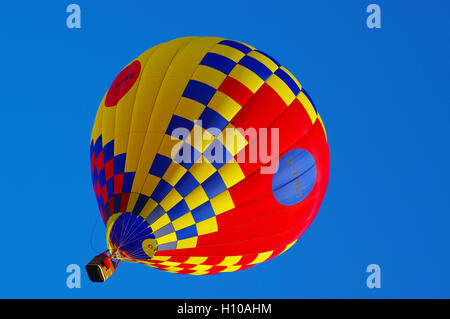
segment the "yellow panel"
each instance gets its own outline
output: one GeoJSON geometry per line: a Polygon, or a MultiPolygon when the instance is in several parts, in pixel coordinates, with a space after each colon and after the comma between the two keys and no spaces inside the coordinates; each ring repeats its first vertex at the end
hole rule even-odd
{"type": "Polygon", "coordinates": [[[268,68],[270,69],[273,74],[278,68],[278,65],[276,64],[270,59],[266,56],[256,51],[252,51],[248,53],[248,57],[249,56],[254,58],[263,64],[268,68]]]}
{"type": "Polygon", "coordinates": [[[103,145],[105,145],[114,139],[115,119],[116,107],[103,107],[102,129],[102,137],[103,145]]]}
{"type": "Polygon", "coordinates": [[[141,193],[145,195],[150,197],[161,179],[161,178],[158,177],[153,175],[149,175],[145,181],[144,185],[141,191],[141,193]]]}
{"type": "Polygon", "coordinates": [[[168,256],[155,256],[150,259],[153,261],[166,261],[170,259],[172,257],[168,256]]]}
{"type": "Polygon", "coordinates": [[[202,183],[215,172],[216,172],[216,168],[202,155],[197,160],[191,167],[189,171],[200,184],[202,183]]]}
{"type": "Polygon", "coordinates": [[[202,235],[210,233],[215,232],[218,230],[217,225],[216,217],[212,217],[212,218],[207,219],[196,224],[197,230],[199,236],[202,235]]]}
{"type": "Polygon", "coordinates": [[[114,142],[114,154],[116,155],[125,153],[127,150],[128,140],[132,118],[133,110],[134,109],[136,93],[138,89],[140,82],[141,73],[138,79],[127,93],[123,96],[115,107],[111,107],[116,109],[115,119],[114,142]]]}
{"type": "Polygon", "coordinates": [[[238,163],[233,159],[233,160],[227,163],[218,170],[218,171],[222,178],[226,186],[229,188],[233,186],[245,178],[245,176],[242,171],[238,163]]]}
{"type": "Polygon", "coordinates": [[[176,233],[173,232],[173,233],[168,234],[164,236],[157,238],[156,239],[158,243],[158,245],[161,245],[166,243],[173,242],[177,240],[176,233]]]}
{"type": "Polygon", "coordinates": [[[191,121],[194,122],[199,118],[206,106],[194,100],[188,98],[182,97],[181,98],[177,108],[174,113],[176,115],[182,117],[191,121]]]}
{"type": "Polygon", "coordinates": [[[148,216],[157,206],[158,205],[153,199],[149,198],[147,202],[139,215],[140,216],[145,219],[148,217],[148,216]]]}
{"type": "Polygon", "coordinates": [[[255,264],[260,263],[268,259],[273,253],[273,251],[269,251],[267,252],[259,253],[255,259],[250,263],[248,264],[255,264]]]}
{"type": "Polygon", "coordinates": [[[176,189],[172,189],[161,202],[160,205],[165,211],[168,211],[173,207],[180,201],[181,201],[182,197],[178,192],[176,189]]]}
{"type": "Polygon", "coordinates": [[[194,37],[187,37],[174,40],[160,45],[156,51],[152,55],[149,59],[145,67],[142,77],[142,85],[145,89],[139,91],[136,100],[137,105],[136,110],[133,115],[133,120],[137,121],[136,124],[141,123],[146,125],[134,125],[133,130],[143,131],[141,130],[147,130],[150,117],[153,117],[154,104],[161,99],[160,94],[160,90],[163,84],[167,86],[166,82],[168,82],[167,77],[170,76],[169,71],[173,61],[186,47],[191,42],[197,38],[194,37]]]}
{"type": "MultiPolygon", "coordinates": [[[[161,47],[167,43],[161,43],[145,51],[140,55],[139,55],[137,59],[140,61],[143,66],[145,66],[152,55],[161,47]]],[[[187,41],[186,39],[185,41],[187,41]]],[[[130,62],[129,64],[131,64],[130,62]]]]}
{"type": "Polygon", "coordinates": [[[155,104],[152,115],[150,120],[149,127],[156,132],[165,133],[168,127],[173,114],[178,103],[184,90],[188,84],[189,78],[183,78],[171,76],[172,77],[166,76],[165,80],[161,87],[157,98],[155,104]]]}
{"type": "Polygon", "coordinates": [[[232,47],[220,44],[219,44],[211,48],[209,52],[216,53],[226,57],[234,61],[235,62],[239,62],[245,55],[244,53],[232,47]]]}
{"type": "Polygon", "coordinates": [[[233,156],[237,154],[240,151],[245,148],[248,143],[248,142],[242,134],[230,123],[229,123],[223,131],[218,137],[218,139],[233,156]]]}
{"type": "Polygon", "coordinates": [[[127,204],[127,208],[126,211],[128,212],[132,212],[139,196],[139,194],[137,193],[131,193],[127,204]]]}
{"type": "Polygon", "coordinates": [[[243,266],[237,265],[239,266],[229,266],[225,269],[220,272],[233,272],[238,270],[243,266]]]}
{"type": "Polygon", "coordinates": [[[195,224],[195,222],[191,213],[189,212],[184,215],[173,221],[172,224],[174,227],[175,231],[186,228],[194,224],[195,224]]]}
{"type": "Polygon", "coordinates": [[[197,265],[201,264],[209,258],[207,257],[190,257],[189,259],[184,262],[184,263],[189,264],[195,264],[197,265]]]}
{"type": "Polygon", "coordinates": [[[171,163],[164,175],[162,179],[169,183],[170,185],[175,186],[176,184],[187,171],[184,167],[179,164],[175,162],[171,162],[171,163]]]}
{"type": "Polygon", "coordinates": [[[149,133],[146,137],[142,151],[140,156],[138,165],[134,179],[132,188],[132,192],[140,192],[144,184],[147,177],[152,175],[148,174],[149,171],[155,157],[159,144],[165,134],[149,133]]]}
{"type": "Polygon", "coordinates": [[[192,80],[195,80],[201,82],[210,86],[216,89],[219,87],[226,77],[226,75],[218,70],[204,65],[199,65],[192,77],[192,80]]]}
{"type": "Polygon", "coordinates": [[[318,115],[318,119],[323,129],[326,139],[327,139],[327,137],[325,127],[321,117],[320,114],[316,114],[318,115]]]}
{"type": "Polygon", "coordinates": [[[211,100],[208,104],[208,108],[209,107],[217,112],[224,117],[227,121],[231,121],[238,112],[240,111],[241,107],[240,105],[227,95],[219,91],[217,91],[214,95],[211,100]]]}
{"type": "Polygon", "coordinates": [[[146,132],[148,128],[148,124],[152,113],[154,103],[156,99],[161,84],[164,78],[163,74],[159,75],[161,66],[164,72],[167,69],[169,61],[164,61],[164,63],[156,67],[156,65],[152,64],[144,69],[140,85],[143,89],[138,89],[136,96],[135,107],[132,114],[131,131],[134,132],[146,132]]]}
{"type": "Polygon", "coordinates": [[[304,107],[308,114],[310,118],[312,123],[314,123],[317,117],[317,115],[315,111],[313,106],[307,97],[303,92],[300,92],[300,93],[297,98],[298,98],[301,103],[304,107]]]}
{"type": "Polygon", "coordinates": [[[176,156],[172,156],[172,152],[175,155],[181,149],[182,145],[182,141],[169,135],[164,135],[160,146],[158,152],[159,154],[173,159],[176,156]]]}
{"type": "Polygon", "coordinates": [[[292,247],[298,240],[296,240],[294,241],[286,246],[287,247],[283,250],[282,254],[283,253],[292,247]]]}
{"type": "Polygon", "coordinates": [[[200,184],[198,187],[194,189],[191,193],[187,195],[184,199],[190,210],[192,210],[196,208],[207,201],[208,201],[208,197],[203,188],[200,184]]]}
{"type": "Polygon", "coordinates": [[[263,85],[264,81],[255,73],[244,66],[237,64],[229,74],[229,76],[237,80],[243,84],[254,93],[263,85]]]}
{"type": "Polygon", "coordinates": [[[171,267],[178,266],[182,263],[177,262],[165,261],[158,264],[159,265],[167,266],[171,267]]]}
{"type": "Polygon", "coordinates": [[[129,136],[129,141],[133,141],[133,143],[128,143],[127,150],[125,166],[125,172],[135,172],[141,155],[141,150],[144,140],[146,133],[147,132],[131,132],[129,136]]]}
{"type": "Polygon", "coordinates": [[[163,269],[168,272],[174,273],[178,273],[176,272],[183,270],[183,268],[177,267],[170,267],[163,269]]]}
{"type": "Polygon", "coordinates": [[[191,77],[193,73],[207,52],[223,39],[215,37],[197,37],[187,45],[185,50],[182,51],[174,58],[168,71],[170,75],[174,76],[187,77],[185,76],[191,77]]]}
{"type": "Polygon", "coordinates": [[[273,88],[276,92],[283,100],[287,106],[289,106],[295,98],[295,96],[291,89],[287,86],[285,82],[278,77],[277,75],[273,74],[274,75],[270,76],[266,83],[273,88]]]}
{"type": "Polygon", "coordinates": [[[219,266],[230,266],[234,265],[239,262],[242,258],[242,256],[226,256],[222,262],[216,265],[219,266]]]}
{"type": "Polygon", "coordinates": [[[152,262],[153,260],[156,261],[166,261],[170,259],[172,257],[168,256],[155,256],[151,258],[152,262]]]}
{"type": "Polygon", "coordinates": [[[165,226],[171,222],[170,219],[167,214],[165,214],[163,215],[150,225],[150,226],[154,232],[155,231],[165,226]]]}
{"type": "Polygon", "coordinates": [[[132,117],[130,129],[130,140],[133,140],[133,143],[129,143],[127,149],[126,167],[125,172],[136,172],[145,138],[148,130],[148,126],[153,109],[155,101],[167,70],[175,54],[189,42],[194,38],[181,38],[157,46],[157,48],[150,57],[143,68],[138,90],[137,91],[132,117]]]}
{"type": "Polygon", "coordinates": [[[226,190],[218,195],[212,199],[211,200],[211,204],[214,211],[216,215],[218,215],[222,213],[232,209],[235,207],[231,197],[228,190],[226,190]]]}
{"type": "Polygon", "coordinates": [[[91,136],[91,141],[95,142],[99,137],[102,133],[102,127],[103,109],[105,96],[103,99],[99,108],[96,114],[95,120],[92,131],[91,136]]]}
{"type": "MultiPolygon", "coordinates": [[[[115,109],[115,120],[111,117],[113,112],[107,111],[108,114],[106,120],[111,123],[106,123],[107,126],[103,128],[107,130],[108,134],[107,141],[109,141],[110,125],[114,126],[114,155],[125,153],[127,151],[128,137],[130,131],[131,119],[135,102],[136,95],[143,72],[141,71],[137,80],[133,85],[120,100],[117,105],[106,109],[115,109]]],[[[128,66],[135,61],[139,60],[143,68],[149,58],[158,46],[144,52],[144,53],[137,59],[129,63],[128,66]]]]}
{"type": "Polygon", "coordinates": [[[190,269],[194,270],[203,271],[211,269],[214,266],[210,265],[198,265],[190,269]]]}
{"type": "Polygon", "coordinates": [[[191,237],[193,238],[189,238],[180,240],[177,241],[177,245],[176,248],[178,249],[191,248],[195,248],[197,244],[197,237],[191,237]]]}

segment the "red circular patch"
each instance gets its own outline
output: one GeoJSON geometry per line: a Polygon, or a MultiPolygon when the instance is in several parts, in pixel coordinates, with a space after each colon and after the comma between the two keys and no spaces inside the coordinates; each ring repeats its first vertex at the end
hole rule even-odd
{"type": "Polygon", "coordinates": [[[131,88],[134,84],[138,78],[141,70],[141,63],[137,60],[133,62],[119,73],[111,85],[108,91],[107,95],[105,99],[105,107],[111,107],[116,105],[120,100],[131,88]]]}

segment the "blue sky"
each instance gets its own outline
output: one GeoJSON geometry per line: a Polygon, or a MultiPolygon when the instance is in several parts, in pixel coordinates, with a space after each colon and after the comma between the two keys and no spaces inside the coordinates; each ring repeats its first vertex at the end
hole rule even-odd
{"type": "Polygon", "coordinates": [[[58,1],[57,5],[45,2],[8,0],[0,4],[1,71],[2,153],[0,163],[3,168],[0,192],[2,200],[0,286],[0,297],[43,298],[431,298],[450,297],[450,249],[449,182],[450,58],[450,3],[446,1],[341,1],[214,1],[58,1]],[[98,104],[117,73],[129,62],[147,49],[161,42],[188,35],[219,36],[248,43],[272,55],[296,75],[313,99],[325,123],[331,152],[331,166],[329,187],[317,218],[295,246],[282,256],[246,271],[215,276],[182,276],[163,272],[140,265],[121,263],[117,273],[103,285],[91,283],[83,271],[80,289],[66,288],[66,265],[77,264],[82,266],[104,247],[105,230],[100,220],[95,227],[92,250],[90,240],[98,210],[91,185],[89,155],[89,139],[98,104]],[[66,8],[71,2],[81,6],[82,29],[67,29],[66,8]],[[369,289],[366,285],[366,266],[374,263],[381,266],[381,289],[369,289]],[[366,8],[372,2],[381,6],[382,29],[368,29],[366,8]]]}

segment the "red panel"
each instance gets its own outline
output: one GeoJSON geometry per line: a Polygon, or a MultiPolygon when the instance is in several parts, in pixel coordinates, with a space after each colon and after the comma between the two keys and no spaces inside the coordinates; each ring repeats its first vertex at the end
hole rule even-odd
{"type": "Polygon", "coordinates": [[[98,174],[99,173],[103,167],[104,166],[103,153],[103,149],[99,154],[96,159],[96,165],[98,174]]]}
{"type": "Polygon", "coordinates": [[[111,158],[105,165],[105,175],[106,181],[107,181],[113,177],[114,177],[114,158],[111,158]]]}
{"type": "Polygon", "coordinates": [[[104,205],[106,205],[108,198],[107,194],[107,190],[106,183],[105,183],[101,191],[102,195],[102,197],[104,205]]]}
{"type": "Polygon", "coordinates": [[[230,97],[240,105],[242,106],[253,96],[253,92],[240,82],[231,77],[227,77],[222,83],[218,89],[220,92],[224,93],[230,97]]]}
{"type": "Polygon", "coordinates": [[[283,100],[279,96],[269,85],[263,84],[261,88],[252,96],[241,110],[232,120],[231,123],[237,128],[241,128],[245,130],[249,128],[253,128],[257,129],[262,128],[266,128],[280,113],[284,111],[287,107],[283,100]]]}
{"type": "Polygon", "coordinates": [[[100,182],[97,179],[96,185],[94,185],[94,192],[97,198],[100,200],[101,196],[100,182]]]}
{"type": "Polygon", "coordinates": [[[114,197],[112,197],[108,200],[109,216],[112,216],[114,213],[114,197]]]}
{"type": "Polygon", "coordinates": [[[127,207],[130,194],[131,193],[124,193],[121,195],[121,199],[120,212],[126,212],[126,209],[127,207]]]}
{"type": "Polygon", "coordinates": [[[124,175],[122,172],[121,174],[115,175],[114,178],[114,194],[120,194],[122,192],[123,186],[123,181],[124,175]]]}
{"type": "Polygon", "coordinates": [[[95,157],[95,153],[93,152],[91,156],[91,162],[90,160],[91,168],[91,175],[93,175],[95,167],[96,160],[95,157]]]}

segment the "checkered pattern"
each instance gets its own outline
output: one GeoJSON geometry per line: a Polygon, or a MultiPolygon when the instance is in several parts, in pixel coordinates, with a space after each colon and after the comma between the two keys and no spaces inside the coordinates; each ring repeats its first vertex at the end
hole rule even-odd
{"type": "MultiPolygon", "coordinates": [[[[114,155],[114,140],[103,146],[102,136],[91,142],[91,170],[94,189],[102,217],[105,223],[113,213],[128,212],[142,216],[148,223],[151,231],[158,243],[158,251],[197,247],[197,237],[218,231],[217,216],[235,207],[228,190],[246,177],[234,158],[249,142],[234,128],[231,121],[263,84],[269,85],[281,98],[287,107],[297,98],[304,106],[313,124],[318,117],[316,109],[307,93],[292,75],[272,57],[254,48],[236,41],[224,40],[215,45],[203,58],[187,85],[171,119],[157,153],[154,158],[141,192],[131,192],[135,172],[124,172],[126,154],[114,155]],[[233,149],[229,149],[224,136],[218,135],[226,128],[232,129],[240,143],[233,149]],[[188,137],[178,135],[180,127],[191,133],[188,137]],[[221,161],[215,161],[217,150],[221,153],[221,161]],[[190,161],[182,161],[189,154],[190,161]],[[192,137],[201,135],[201,139],[192,137]]],[[[179,261],[174,257],[158,257],[142,262],[150,266],[177,273],[206,274],[244,269],[282,253],[285,249],[246,256],[225,257],[222,261],[214,262],[208,257],[193,257],[188,260],[179,261]],[[233,258],[235,263],[224,262],[233,258]]]]}
{"type": "Polygon", "coordinates": [[[262,262],[267,261],[283,253],[295,244],[298,240],[295,241],[285,246],[280,249],[254,254],[238,256],[210,257],[180,257],[156,256],[148,261],[136,261],[138,262],[151,267],[173,273],[181,274],[200,275],[211,275],[226,272],[231,272],[243,270],[253,267],[253,266],[262,262]]]}
{"type": "Polygon", "coordinates": [[[103,221],[106,223],[109,217],[115,213],[126,210],[127,204],[131,189],[134,173],[124,173],[126,154],[122,154],[114,156],[114,142],[112,141],[102,147],[102,136],[100,136],[95,143],[91,142],[91,175],[95,194],[103,221]]]}

